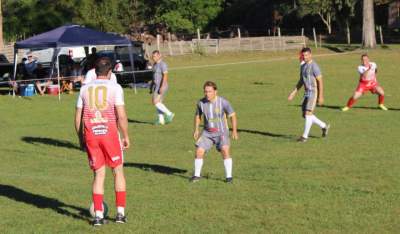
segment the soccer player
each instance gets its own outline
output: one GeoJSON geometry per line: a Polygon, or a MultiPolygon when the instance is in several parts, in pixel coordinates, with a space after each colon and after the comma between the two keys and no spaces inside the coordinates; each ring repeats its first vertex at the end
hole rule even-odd
{"type": "Polygon", "coordinates": [[[152,98],[152,104],[157,108],[158,120],[154,123],[157,125],[163,125],[166,123],[170,123],[173,119],[175,114],[170,111],[163,103],[163,101],[168,90],[168,70],[167,65],[162,59],[161,53],[157,50],[152,52],[152,58],[154,62],[153,69],[154,74],[151,88],[152,98]],[[165,114],[165,119],[164,117],[165,114]]]}
{"type": "Polygon", "coordinates": [[[196,152],[194,164],[194,175],[191,179],[191,182],[196,182],[200,180],[201,176],[201,171],[203,163],[203,158],[206,152],[214,145],[216,145],[217,150],[221,152],[224,162],[226,181],[228,183],[232,183],[232,159],[230,153],[230,145],[229,132],[227,120],[227,116],[230,118],[232,127],[232,138],[236,140],[238,139],[237,126],[237,120],[236,115],[232,107],[228,101],[222,97],[217,96],[217,87],[215,83],[211,81],[207,81],[203,87],[205,97],[200,100],[197,105],[194,122],[194,132],[193,136],[196,141],[196,152]],[[199,128],[202,117],[204,117],[204,129],[199,139],[199,128]]]}
{"type": "Polygon", "coordinates": [[[377,70],[377,66],[375,62],[370,62],[369,58],[367,54],[363,54],[361,57],[361,65],[358,66],[358,73],[360,74],[360,78],[358,86],[352,97],[348,101],[346,106],[342,108],[342,111],[347,111],[351,108],[358,98],[360,98],[365,92],[369,91],[374,94],[378,94],[378,107],[383,110],[387,111],[388,110],[384,103],[384,91],[382,87],[378,83],[376,78],[377,70]]]}
{"type": "Polygon", "coordinates": [[[78,134],[81,145],[85,145],[88,156],[90,168],[94,171],[94,178],[92,186],[94,208],[95,212],[95,217],[93,221],[93,225],[98,226],[104,224],[103,205],[104,183],[106,171],[105,166],[111,167],[113,171],[117,211],[116,220],[117,223],[126,223],[125,211],[126,201],[126,184],[123,169],[123,155],[122,148],[126,149],[130,147],[130,142],[128,134],[128,123],[124,105],[123,91],[120,85],[110,81],[111,71],[111,60],[105,57],[98,60],[95,66],[97,78],[81,88],[77,104],[75,118],[75,128],[78,134]],[[121,142],[119,136],[119,130],[123,137],[121,142]]]}
{"type": "Polygon", "coordinates": [[[322,106],[324,101],[323,90],[323,84],[322,75],[319,66],[312,59],[311,48],[303,48],[302,51],[305,63],[300,67],[300,78],[295,88],[288,97],[289,102],[293,99],[300,88],[304,85],[305,91],[302,107],[303,116],[305,119],[305,126],[303,134],[298,140],[300,142],[306,142],[308,138],[310,130],[313,124],[317,124],[322,130],[322,138],[327,136],[330,125],[325,123],[319,119],[314,115],[314,111],[317,103],[322,106]]]}

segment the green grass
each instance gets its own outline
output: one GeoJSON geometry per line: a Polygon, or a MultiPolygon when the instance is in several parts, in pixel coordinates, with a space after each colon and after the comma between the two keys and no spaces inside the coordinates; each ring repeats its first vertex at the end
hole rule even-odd
{"type": "MultiPolygon", "coordinates": [[[[152,126],[155,115],[147,90],[139,89],[136,96],[131,89],[125,89],[126,106],[130,121],[129,130],[134,146],[126,152],[126,173],[128,190],[127,207],[128,222],[125,226],[111,223],[96,230],[88,224],[88,217],[79,213],[90,205],[91,194],[90,187],[92,176],[85,154],[77,149],[78,145],[73,126],[73,117],[76,95],[63,95],[60,103],[55,96],[24,98],[0,96],[1,129],[0,152],[0,233],[211,233],[311,233],[396,233],[400,228],[398,218],[400,214],[400,164],[398,143],[400,134],[400,97],[398,93],[400,68],[398,62],[400,55],[397,47],[370,51],[371,59],[379,65],[379,80],[386,93],[386,104],[391,110],[386,112],[375,109],[377,98],[369,94],[363,97],[350,112],[341,113],[338,108],[343,106],[357,85],[356,69],[361,51],[356,50],[351,53],[317,57],[324,76],[326,108],[317,108],[317,116],[333,125],[328,139],[320,139],[320,131],[315,125],[311,133],[314,137],[305,144],[296,143],[294,139],[302,133],[303,123],[299,107],[302,91],[292,103],[287,102],[287,96],[298,79],[297,51],[266,53],[234,53],[221,55],[173,57],[165,58],[170,66],[170,89],[165,103],[176,113],[174,123],[166,126],[152,126]],[[240,140],[232,144],[235,183],[229,186],[222,181],[224,176],[222,160],[215,149],[208,154],[203,169],[204,180],[195,184],[187,183],[192,171],[194,149],[192,137],[193,118],[196,101],[202,97],[202,83],[207,80],[215,80],[219,86],[219,94],[229,99],[238,114],[240,140]],[[172,69],[196,65],[239,62],[246,60],[258,60],[262,62],[193,69],[172,69]],[[278,58],[283,60],[268,61],[278,58]]],[[[111,217],[115,215],[113,186],[111,174],[109,170],[104,198],[109,205],[111,217]]],[[[330,49],[320,49],[314,54],[334,54],[330,49]]]]}

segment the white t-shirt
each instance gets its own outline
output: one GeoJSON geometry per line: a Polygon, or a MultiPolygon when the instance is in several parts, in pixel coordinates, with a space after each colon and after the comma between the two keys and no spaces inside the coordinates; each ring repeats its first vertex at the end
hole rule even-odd
{"type": "Polygon", "coordinates": [[[372,62],[369,63],[371,68],[370,69],[364,77],[363,74],[367,71],[369,67],[367,66],[362,65],[358,66],[358,71],[360,75],[360,78],[365,81],[372,81],[376,79],[376,71],[377,67],[376,63],[372,62]]]}
{"type": "MultiPolygon", "coordinates": [[[[95,69],[92,69],[90,70],[86,73],[84,81],[83,80],[82,84],[85,85],[89,83],[94,80],[96,80],[97,76],[96,71],[95,73],[95,69]]],[[[117,79],[114,73],[111,73],[110,81],[115,82],[113,83],[117,83],[117,79]]]]}

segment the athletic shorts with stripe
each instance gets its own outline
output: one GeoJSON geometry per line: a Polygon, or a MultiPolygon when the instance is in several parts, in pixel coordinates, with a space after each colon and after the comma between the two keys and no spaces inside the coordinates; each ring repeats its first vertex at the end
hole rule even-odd
{"type": "Polygon", "coordinates": [[[223,134],[217,133],[213,133],[207,132],[207,130],[203,131],[201,136],[197,141],[195,145],[196,145],[196,147],[204,149],[205,151],[209,151],[212,147],[214,145],[215,145],[217,150],[221,151],[223,146],[230,146],[230,142],[229,133],[221,133],[223,134]]]}

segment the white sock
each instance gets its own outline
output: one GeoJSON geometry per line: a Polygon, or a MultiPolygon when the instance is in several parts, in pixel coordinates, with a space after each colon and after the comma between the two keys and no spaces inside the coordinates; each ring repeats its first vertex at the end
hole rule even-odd
{"type": "Polygon", "coordinates": [[[158,118],[160,123],[163,124],[165,123],[164,115],[162,114],[158,114],[158,118]]]}
{"type": "Polygon", "coordinates": [[[195,169],[194,176],[199,177],[200,177],[201,171],[203,164],[203,159],[198,159],[196,158],[194,163],[195,169]]]}
{"type": "Polygon", "coordinates": [[[126,208],[118,206],[117,209],[117,213],[122,214],[124,216],[125,216],[124,209],[126,208]]]}
{"type": "Polygon", "coordinates": [[[308,138],[309,133],[312,125],[313,124],[313,120],[312,115],[306,115],[305,118],[305,123],[304,132],[302,136],[304,137],[302,138],[308,138]]]}
{"type": "Polygon", "coordinates": [[[227,158],[229,159],[224,159],[224,163],[225,171],[226,178],[231,178],[232,176],[232,167],[233,163],[232,158],[227,158]]]}
{"type": "Polygon", "coordinates": [[[163,103],[159,102],[155,105],[158,110],[166,114],[166,115],[170,115],[172,114],[171,112],[163,103]]]}
{"type": "Polygon", "coordinates": [[[314,115],[312,115],[313,123],[317,124],[320,128],[324,128],[326,127],[326,123],[325,123],[319,119],[314,115]]]}
{"type": "Polygon", "coordinates": [[[101,218],[101,219],[104,218],[103,211],[98,211],[96,210],[95,212],[95,216],[101,218]]]}

